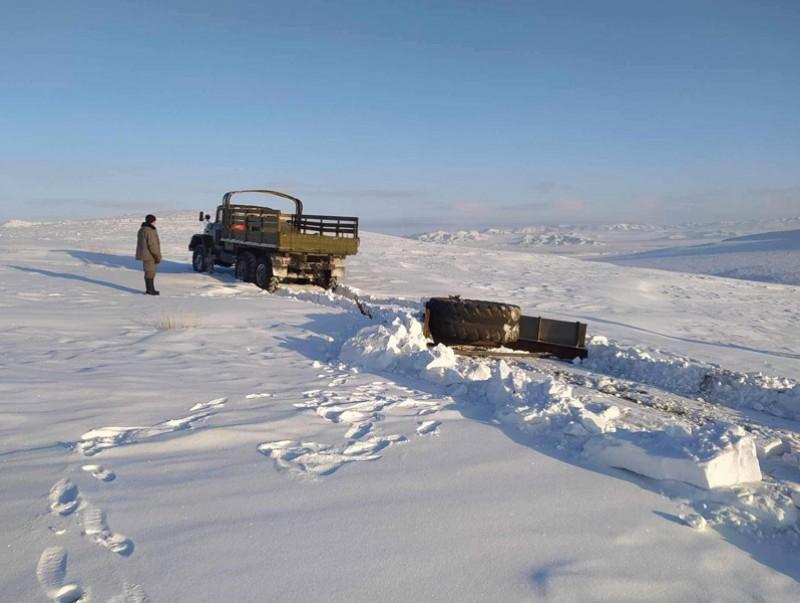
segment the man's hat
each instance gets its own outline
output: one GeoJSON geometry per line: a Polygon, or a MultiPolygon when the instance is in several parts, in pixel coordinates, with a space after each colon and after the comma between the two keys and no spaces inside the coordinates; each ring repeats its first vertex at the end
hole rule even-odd
{"type": "Polygon", "coordinates": [[[145,221],[147,224],[151,224],[156,221],[156,216],[152,215],[153,214],[149,214],[145,217],[145,221]]]}

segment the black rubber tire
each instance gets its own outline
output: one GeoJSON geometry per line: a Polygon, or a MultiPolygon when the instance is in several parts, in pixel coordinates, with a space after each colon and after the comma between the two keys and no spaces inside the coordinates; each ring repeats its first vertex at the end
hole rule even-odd
{"type": "Polygon", "coordinates": [[[271,293],[273,293],[277,288],[279,284],[279,279],[272,274],[272,266],[268,257],[257,261],[254,277],[254,281],[257,286],[271,293]]]}
{"type": "Polygon", "coordinates": [[[236,256],[235,273],[237,278],[246,282],[253,282],[255,277],[256,260],[254,255],[250,252],[245,252],[236,256]]]}
{"type": "Polygon", "coordinates": [[[319,279],[319,283],[325,290],[335,291],[338,286],[338,279],[336,276],[332,276],[327,270],[323,275],[321,279],[319,279]]]}
{"type": "Polygon", "coordinates": [[[193,250],[192,265],[194,272],[207,272],[209,267],[208,262],[209,259],[204,245],[198,245],[193,250]]]}
{"type": "Polygon", "coordinates": [[[446,343],[473,344],[493,344],[502,345],[515,342],[519,339],[519,325],[521,313],[520,307],[516,305],[478,300],[473,300],[452,297],[448,298],[431,298],[426,305],[430,314],[429,327],[434,341],[446,343]]]}

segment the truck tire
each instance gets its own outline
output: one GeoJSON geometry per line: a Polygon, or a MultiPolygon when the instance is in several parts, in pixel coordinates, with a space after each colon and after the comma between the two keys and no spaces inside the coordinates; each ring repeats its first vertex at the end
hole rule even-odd
{"type": "Polygon", "coordinates": [[[501,345],[516,342],[519,338],[519,325],[521,313],[520,307],[512,304],[464,299],[457,297],[431,298],[426,305],[429,312],[429,328],[435,341],[446,343],[475,344],[484,343],[501,345]]]}
{"type": "Polygon", "coordinates": [[[273,275],[272,266],[268,257],[264,259],[258,260],[255,270],[254,281],[257,286],[273,294],[277,290],[279,283],[279,279],[273,275]]]}
{"type": "Polygon", "coordinates": [[[196,245],[193,251],[192,266],[195,272],[207,272],[209,268],[209,258],[204,245],[196,245]]]}
{"type": "Polygon", "coordinates": [[[327,290],[335,292],[335,291],[338,286],[338,279],[336,276],[332,276],[330,271],[325,271],[322,276],[318,280],[318,284],[327,290]]]}
{"type": "Polygon", "coordinates": [[[254,255],[250,252],[245,252],[237,255],[235,267],[235,274],[237,278],[245,282],[253,282],[255,277],[256,260],[254,255]]]}

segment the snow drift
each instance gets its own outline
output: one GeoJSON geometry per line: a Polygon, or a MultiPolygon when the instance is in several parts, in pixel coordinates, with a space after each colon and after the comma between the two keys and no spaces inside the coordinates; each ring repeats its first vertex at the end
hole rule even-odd
{"type": "Polygon", "coordinates": [[[703,488],[728,487],[762,480],[754,439],[740,428],[723,424],[714,424],[701,430],[685,427],[653,431],[624,423],[616,406],[597,403],[587,405],[573,395],[570,386],[555,378],[510,366],[503,360],[481,361],[458,359],[450,348],[440,345],[429,348],[419,321],[409,314],[395,318],[391,323],[363,328],[343,345],[340,354],[342,361],[376,371],[400,372],[448,387],[453,395],[461,396],[467,404],[489,403],[497,420],[543,436],[582,454],[591,462],[626,469],[656,479],[681,481],[703,488]]]}

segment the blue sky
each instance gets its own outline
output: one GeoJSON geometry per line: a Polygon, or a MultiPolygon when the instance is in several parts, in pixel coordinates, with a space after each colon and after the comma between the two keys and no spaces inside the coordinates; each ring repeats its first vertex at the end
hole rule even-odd
{"type": "Polygon", "coordinates": [[[309,212],[361,215],[367,229],[412,232],[441,227],[606,221],[672,222],[800,215],[800,3],[793,0],[761,2],[571,2],[292,2],[175,0],[0,2],[0,219],[126,214],[165,208],[211,209],[225,190],[246,187],[273,187],[303,197],[309,212]]]}

